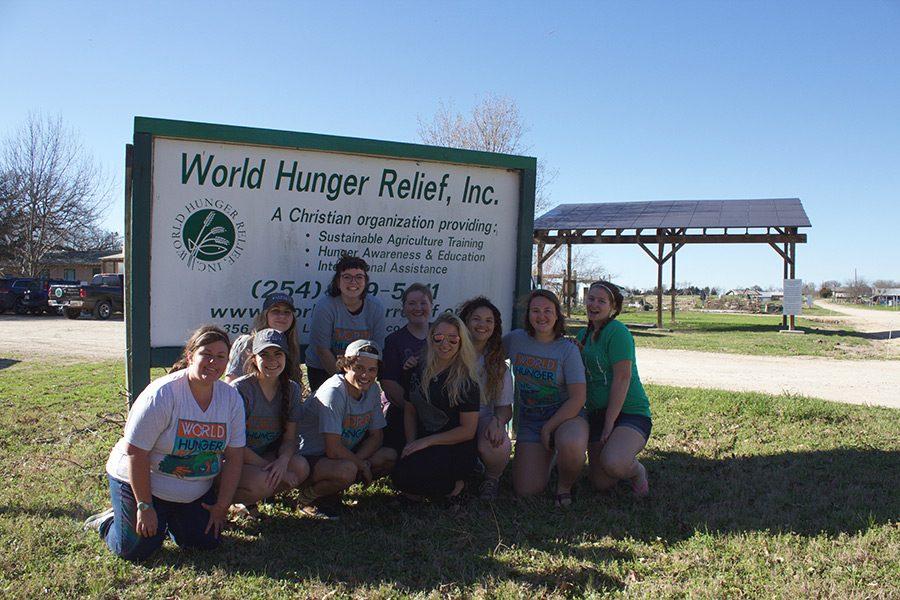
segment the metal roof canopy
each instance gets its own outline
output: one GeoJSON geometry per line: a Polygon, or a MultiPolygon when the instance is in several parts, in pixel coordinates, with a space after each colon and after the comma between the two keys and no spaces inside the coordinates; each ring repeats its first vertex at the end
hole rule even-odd
{"type": "MultiPolygon", "coordinates": [[[[783,274],[785,279],[795,277],[796,243],[806,243],[808,237],[797,230],[812,226],[799,198],[780,199],[702,200],[656,201],[559,205],[534,221],[534,242],[538,247],[538,282],[542,284],[544,263],[565,244],[567,251],[566,280],[572,280],[571,244],[637,244],[656,262],[658,269],[657,304],[657,327],[662,327],[662,285],[663,265],[671,258],[672,321],[675,313],[675,253],[686,244],[768,243],[784,260],[783,274]],[[649,246],[656,245],[655,253],[649,246]],[[665,252],[668,243],[671,250],[665,252]]],[[[571,293],[565,296],[567,308],[571,308],[571,293]]],[[[789,328],[794,330],[794,316],[790,316],[789,328]]],[[[783,315],[783,325],[788,327],[788,318],[783,315]]]]}

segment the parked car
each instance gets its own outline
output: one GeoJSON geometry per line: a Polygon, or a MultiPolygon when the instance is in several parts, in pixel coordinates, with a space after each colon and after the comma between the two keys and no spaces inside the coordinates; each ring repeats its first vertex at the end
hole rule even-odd
{"type": "Polygon", "coordinates": [[[0,312],[4,312],[7,310],[12,310],[17,314],[23,315],[28,313],[28,309],[23,300],[26,292],[40,289],[40,284],[37,279],[31,278],[20,277],[18,278],[5,278],[0,281],[0,312]]]}
{"type": "Polygon", "coordinates": [[[84,312],[92,313],[95,318],[102,320],[108,319],[114,312],[124,312],[124,280],[122,274],[98,274],[93,276],[91,284],[64,285],[50,285],[48,306],[61,308],[66,316],[71,319],[76,319],[84,312]]]}
{"type": "Polygon", "coordinates": [[[24,293],[21,300],[21,306],[26,310],[33,315],[39,315],[45,313],[56,313],[59,311],[58,307],[49,305],[49,290],[52,285],[79,285],[79,282],[75,281],[60,279],[50,279],[48,280],[39,280],[37,287],[30,287],[24,293]]]}

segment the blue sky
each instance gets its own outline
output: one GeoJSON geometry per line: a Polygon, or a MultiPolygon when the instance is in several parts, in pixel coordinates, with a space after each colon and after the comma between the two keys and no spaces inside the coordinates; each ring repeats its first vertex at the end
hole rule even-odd
{"type": "MultiPolygon", "coordinates": [[[[9,132],[33,111],[62,116],[113,178],[114,190],[107,226],[122,232],[124,145],[131,140],[134,115],[150,116],[402,141],[417,141],[417,116],[429,117],[443,100],[464,111],[488,92],[514,98],[529,126],[530,151],[559,172],[551,188],[553,202],[593,202],[641,200],[800,197],[810,217],[809,243],[798,248],[798,276],[815,282],[859,276],[900,279],[897,239],[900,211],[900,2],[764,2],[502,3],[467,2],[351,3],[246,3],[208,2],[104,3],[0,2],[0,56],[4,82],[0,96],[0,135],[9,132]]],[[[678,282],[724,286],[780,284],[781,262],[769,247],[749,246],[690,246],[678,252],[678,282]]],[[[654,286],[656,266],[636,247],[600,249],[595,257],[626,286],[654,286]]]]}

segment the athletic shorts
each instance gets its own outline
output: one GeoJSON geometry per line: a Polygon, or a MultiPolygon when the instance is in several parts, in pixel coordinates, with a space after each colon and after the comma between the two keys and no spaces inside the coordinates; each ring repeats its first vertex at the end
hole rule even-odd
{"type": "MultiPolygon", "coordinates": [[[[620,413],[614,424],[614,428],[621,427],[628,427],[638,432],[644,437],[645,441],[649,439],[652,428],[652,422],[651,418],[644,415],[625,413],[620,413]]],[[[606,410],[602,409],[591,412],[588,417],[589,427],[590,425],[589,444],[600,441],[605,421],[606,410]]]]}
{"type": "MultiPolygon", "coordinates": [[[[541,443],[541,431],[543,427],[556,413],[560,406],[551,406],[553,407],[533,408],[523,408],[519,410],[516,432],[516,441],[527,443],[541,443]]],[[[578,415],[586,419],[586,412],[582,409],[578,415]]]]}

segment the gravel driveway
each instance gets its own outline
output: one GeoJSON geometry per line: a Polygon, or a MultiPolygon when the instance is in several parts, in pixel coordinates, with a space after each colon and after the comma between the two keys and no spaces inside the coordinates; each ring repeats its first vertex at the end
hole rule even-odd
{"type": "Polygon", "coordinates": [[[29,362],[50,358],[57,362],[83,362],[96,360],[125,359],[125,325],[121,316],[113,316],[107,321],[100,321],[85,317],[75,320],[59,316],[20,316],[4,314],[0,316],[0,359],[11,359],[29,362]]]}

